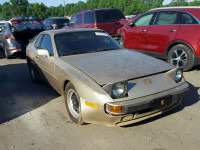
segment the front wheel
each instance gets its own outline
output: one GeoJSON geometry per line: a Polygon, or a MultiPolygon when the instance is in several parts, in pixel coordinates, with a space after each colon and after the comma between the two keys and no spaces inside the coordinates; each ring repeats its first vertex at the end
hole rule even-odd
{"type": "Polygon", "coordinates": [[[75,88],[72,83],[69,82],[65,87],[65,90],[64,95],[66,108],[71,119],[74,123],[78,124],[82,124],[84,123],[81,116],[81,104],[79,96],[75,88]]]}
{"type": "Polygon", "coordinates": [[[124,49],[125,46],[124,39],[125,38],[121,35],[118,40],[118,42],[124,49]]]}
{"type": "Polygon", "coordinates": [[[174,66],[174,67],[179,68],[184,70],[182,71],[187,71],[191,69],[194,65],[194,55],[193,51],[188,48],[187,46],[180,44],[177,45],[171,48],[168,54],[168,62],[174,66]]]}

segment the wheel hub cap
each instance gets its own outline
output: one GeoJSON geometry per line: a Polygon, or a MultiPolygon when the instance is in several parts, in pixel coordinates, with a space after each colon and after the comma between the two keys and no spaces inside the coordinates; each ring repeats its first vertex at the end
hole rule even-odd
{"type": "Polygon", "coordinates": [[[179,49],[175,49],[177,50],[174,50],[172,54],[170,59],[170,63],[174,66],[178,68],[183,68],[187,63],[187,53],[183,50],[179,49]]]}

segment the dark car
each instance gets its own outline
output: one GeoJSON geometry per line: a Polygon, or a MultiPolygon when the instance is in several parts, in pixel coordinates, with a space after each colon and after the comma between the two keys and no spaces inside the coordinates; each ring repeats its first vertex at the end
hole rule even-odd
{"type": "Polygon", "coordinates": [[[39,33],[44,30],[43,24],[43,20],[37,17],[31,16],[24,16],[20,17],[17,17],[12,19],[8,22],[4,23],[1,27],[0,32],[0,45],[5,52],[6,58],[10,58],[13,56],[15,56],[22,53],[23,52],[24,54],[26,50],[26,46],[28,45],[30,39],[31,39],[37,35],[39,33]]]}
{"type": "Polygon", "coordinates": [[[51,17],[53,18],[49,18],[45,19],[43,23],[44,25],[45,30],[60,29],[68,25],[69,23],[69,19],[64,17],[51,17]]]}
{"type": "Polygon", "coordinates": [[[138,50],[140,51],[156,57],[168,60],[169,63],[178,68],[182,68],[185,71],[190,70],[194,66],[200,64],[200,7],[167,7],[161,8],[151,10],[145,13],[140,15],[134,19],[130,22],[125,23],[123,27],[118,31],[118,39],[120,42],[120,44],[130,49],[138,50]]]}
{"type": "Polygon", "coordinates": [[[125,19],[125,17],[123,13],[118,9],[112,8],[108,8],[106,9],[97,9],[84,11],[73,15],[70,20],[70,24],[69,27],[65,27],[65,29],[74,28],[95,28],[102,29],[108,33],[108,34],[112,35],[117,33],[117,29],[121,28],[123,25],[120,24],[119,20],[121,19],[125,19]]]}

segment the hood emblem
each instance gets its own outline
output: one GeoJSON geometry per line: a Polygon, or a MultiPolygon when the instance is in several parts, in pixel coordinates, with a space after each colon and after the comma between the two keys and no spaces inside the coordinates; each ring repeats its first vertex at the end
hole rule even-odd
{"type": "Polygon", "coordinates": [[[150,79],[146,79],[145,82],[147,84],[152,84],[152,81],[150,79]]]}
{"type": "Polygon", "coordinates": [[[161,100],[161,105],[164,106],[165,104],[165,100],[161,100]]]}

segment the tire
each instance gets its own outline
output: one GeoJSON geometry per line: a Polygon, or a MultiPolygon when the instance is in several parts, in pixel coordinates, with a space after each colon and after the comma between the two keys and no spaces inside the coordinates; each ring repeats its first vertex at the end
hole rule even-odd
{"type": "Polygon", "coordinates": [[[12,57],[8,55],[6,49],[6,47],[4,47],[5,56],[8,60],[9,59],[11,58],[12,57]]]}
{"type": "Polygon", "coordinates": [[[73,122],[79,125],[83,124],[84,123],[82,119],[81,112],[81,104],[79,96],[75,88],[72,83],[69,82],[65,87],[64,96],[66,108],[69,115],[69,116],[73,122]]]}
{"type": "Polygon", "coordinates": [[[121,35],[118,40],[118,42],[124,49],[125,46],[124,39],[125,38],[121,35]]]}
{"type": "Polygon", "coordinates": [[[32,65],[30,61],[27,61],[29,69],[29,71],[31,78],[32,82],[37,83],[41,82],[40,81],[37,74],[32,65]]]}
{"type": "Polygon", "coordinates": [[[187,71],[191,69],[194,65],[194,60],[195,62],[194,57],[195,59],[194,54],[194,52],[186,46],[182,44],[178,44],[178,45],[173,46],[170,50],[168,54],[168,62],[175,67],[182,69],[184,70],[182,71],[187,71]]]}

